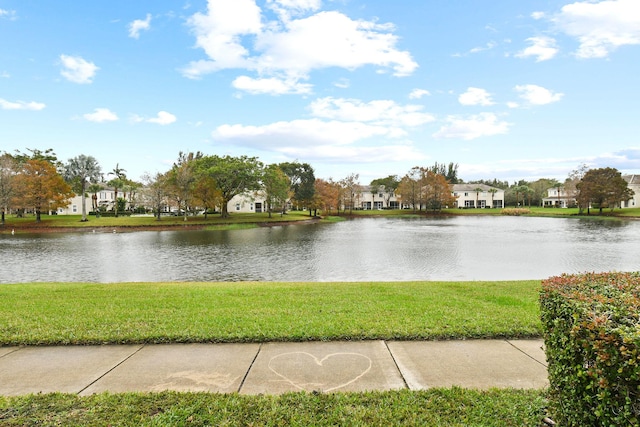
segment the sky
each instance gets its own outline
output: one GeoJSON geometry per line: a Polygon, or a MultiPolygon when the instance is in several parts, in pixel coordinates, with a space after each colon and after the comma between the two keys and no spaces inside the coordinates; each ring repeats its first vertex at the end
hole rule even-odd
{"type": "Polygon", "coordinates": [[[317,177],[338,180],[357,173],[362,184],[390,175],[404,176],[413,166],[457,163],[459,179],[515,180],[562,179],[585,163],[590,168],[613,167],[624,173],[640,173],[640,0],[573,1],[545,0],[327,0],[0,0],[0,152],[53,149],[62,162],[82,154],[95,157],[106,174],[118,165],[132,179],[169,170],[180,152],[201,152],[208,155],[255,156],[266,164],[295,161],[311,164],[317,177]]]}

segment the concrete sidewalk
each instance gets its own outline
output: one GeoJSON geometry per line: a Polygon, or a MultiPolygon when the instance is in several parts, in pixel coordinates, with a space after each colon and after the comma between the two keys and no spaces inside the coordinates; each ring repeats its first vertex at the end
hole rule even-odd
{"type": "Polygon", "coordinates": [[[0,395],[18,395],[42,392],[61,392],[85,395],[102,392],[159,391],[166,390],[253,394],[279,394],[292,391],[351,391],[408,389],[417,390],[433,387],[455,386],[484,389],[496,387],[529,388],[542,388],[548,385],[546,365],[542,340],[469,340],[465,341],[385,341],[228,344],[107,345],[103,346],[19,347],[0,347],[0,395]]]}

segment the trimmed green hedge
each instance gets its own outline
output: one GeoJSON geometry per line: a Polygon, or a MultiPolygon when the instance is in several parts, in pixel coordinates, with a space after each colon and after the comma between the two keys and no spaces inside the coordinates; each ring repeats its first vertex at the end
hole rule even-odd
{"type": "Polygon", "coordinates": [[[640,422],[640,273],[592,273],[579,275],[565,275],[542,281],[541,312],[547,356],[550,385],[550,403],[554,419],[564,426],[638,426],[640,422]]]}

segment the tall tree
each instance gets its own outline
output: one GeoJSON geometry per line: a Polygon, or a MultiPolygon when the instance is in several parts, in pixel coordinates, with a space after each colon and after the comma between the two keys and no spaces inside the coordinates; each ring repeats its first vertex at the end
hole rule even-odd
{"type": "Polygon", "coordinates": [[[334,207],[339,215],[341,189],[340,184],[329,178],[328,180],[316,179],[315,188],[315,194],[319,196],[320,200],[320,208],[329,214],[334,207]]]}
{"type": "Polygon", "coordinates": [[[415,213],[418,206],[421,202],[422,184],[422,168],[416,166],[411,169],[401,180],[398,186],[397,191],[401,197],[403,204],[408,204],[412,206],[415,213]]]}
{"type": "Polygon", "coordinates": [[[173,195],[177,202],[179,209],[183,209],[184,221],[187,221],[187,216],[189,204],[193,196],[193,189],[196,179],[196,160],[202,158],[203,154],[199,152],[186,154],[180,151],[178,161],[173,166],[168,176],[168,182],[171,187],[173,195]]]}
{"type": "Polygon", "coordinates": [[[0,226],[4,226],[5,222],[5,215],[8,210],[14,195],[16,191],[15,186],[15,176],[17,172],[17,162],[9,153],[3,153],[0,157],[0,209],[1,211],[0,226]]]}
{"type": "Polygon", "coordinates": [[[102,177],[101,169],[96,159],[92,156],[80,155],[74,158],[69,159],[65,167],[64,177],[71,185],[74,191],[80,194],[82,199],[82,216],[81,221],[87,221],[86,206],[86,188],[89,183],[97,183],[102,177]]]}
{"type": "Polygon", "coordinates": [[[109,174],[115,177],[109,181],[108,184],[110,186],[114,189],[114,213],[115,217],[118,217],[118,190],[126,185],[126,170],[119,167],[119,163],[117,163],[116,166],[109,174]]]}
{"type": "Polygon", "coordinates": [[[437,163],[427,169],[435,174],[441,175],[451,184],[455,184],[460,183],[458,176],[458,164],[451,162],[447,165],[437,163]]]}
{"type": "Polygon", "coordinates": [[[168,173],[159,173],[159,172],[154,175],[147,173],[142,176],[144,186],[141,192],[144,200],[145,204],[152,207],[152,211],[157,221],[161,221],[161,214],[167,202],[168,194],[168,187],[167,183],[168,177],[168,173]]]}
{"type": "Polygon", "coordinates": [[[289,177],[283,172],[279,166],[275,164],[272,164],[265,167],[264,174],[262,180],[266,197],[266,201],[269,219],[272,217],[272,211],[274,206],[278,206],[281,213],[284,213],[285,205],[289,194],[290,184],[289,177]]]}
{"type": "Polygon", "coordinates": [[[583,201],[595,204],[599,207],[599,214],[602,214],[603,208],[608,207],[612,210],[620,203],[631,198],[634,194],[633,190],[628,188],[628,184],[622,177],[620,172],[614,168],[604,168],[594,169],[587,171],[581,181],[577,185],[580,195],[583,201]]]}
{"type": "Polygon", "coordinates": [[[374,188],[378,193],[383,193],[383,199],[385,203],[385,207],[389,207],[391,197],[393,197],[397,189],[400,182],[397,175],[390,175],[385,178],[374,179],[370,185],[373,192],[374,188]]]}
{"type": "Polygon", "coordinates": [[[222,204],[222,195],[214,179],[209,176],[198,173],[196,175],[196,179],[193,190],[194,202],[203,208],[205,220],[208,218],[208,210],[214,208],[222,204]]]}
{"type": "Polygon", "coordinates": [[[444,175],[434,173],[431,171],[427,171],[424,189],[425,197],[425,202],[426,208],[435,211],[448,206],[452,206],[455,204],[456,198],[452,193],[450,184],[444,175]]]}
{"type": "Polygon", "coordinates": [[[343,204],[345,207],[345,211],[348,205],[350,213],[351,214],[355,204],[356,198],[361,190],[361,187],[359,183],[359,174],[352,173],[340,181],[341,186],[343,190],[343,204]]]}
{"type": "Polygon", "coordinates": [[[315,180],[314,169],[307,163],[301,163],[297,162],[285,162],[278,165],[283,172],[289,177],[290,183],[290,193],[292,201],[303,205],[311,201],[313,197],[315,189],[315,180]]]}
{"type": "Polygon", "coordinates": [[[228,202],[235,196],[241,194],[246,191],[256,191],[260,189],[260,182],[262,175],[263,164],[255,157],[242,156],[238,157],[228,156],[221,157],[215,156],[205,156],[197,161],[197,167],[198,171],[212,178],[215,182],[221,194],[222,204],[222,210],[221,215],[224,219],[229,217],[228,206],[228,202]]]}
{"type": "Polygon", "coordinates": [[[20,175],[22,194],[22,198],[24,206],[33,207],[36,213],[36,222],[41,222],[41,213],[43,208],[56,209],[62,206],[66,206],[74,194],[71,188],[51,163],[45,160],[27,160],[23,166],[20,175]]]}

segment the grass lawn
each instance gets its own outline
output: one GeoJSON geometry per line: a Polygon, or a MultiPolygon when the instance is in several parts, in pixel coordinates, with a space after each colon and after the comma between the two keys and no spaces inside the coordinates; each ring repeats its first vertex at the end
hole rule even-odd
{"type": "MultiPolygon", "coordinates": [[[[0,286],[0,345],[21,345],[166,342],[242,342],[355,339],[438,339],[472,337],[535,337],[541,334],[538,305],[539,281],[509,282],[299,283],[134,283],[112,284],[58,283],[11,284],[0,286]]],[[[168,392],[154,393],[101,394],[85,397],[59,393],[0,398],[0,424],[4,426],[173,426],[177,425],[276,426],[380,426],[416,426],[435,425],[458,426],[539,426],[547,405],[545,391],[508,389],[484,391],[451,388],[416,391],[408,390],[360,393],[292,393],[280,396],[168,392]]]]}
{"type": "Polygon", "coordinates": [[[116,227],[155,227],[188,226],[201,226],[218,228],[228,226],[236,226],[240,224],[256,226],[260,224],[306,220],[310,219],[308,212],[293,211],[283,215],[274,212],[270,219],[267,213],[231,213],[230,218],[221,218],[219,214],[209,215],[206,220],[203,215],[193,216],[188,216],[186,222],[182,216],[162,216],[160,221],[150,216],[135,216],[103,217],[88,216],[88,221],[82,223],[80,215],[43,215],[40,223],[35,223],[35,216],[31,215],[21,218],[10,215],[6,217],[4,229],[0,227],[0,232],[9,232],[14,229],[18,232],[22,229],[45,228],[81,228],[116,227]]]}
{"type": "Polygon", "coordinates": [[[321,394],[293,393],[280,396],[254,396],[167,392],[150,394],[102,394],[86,397],[64,394],[45,394],[6,398],[0,397],[0,423],[4,426],[217,426],[492,426],[498,427],[513,426],[540,426],[546,404],[543,391],[531,390],[502,390],[480,391],[451,388],[415,392],[407,391],[321,394]]]}
{"type": "Polygon", "coordinates": [[[496,337],[536,337],[541,335],[538,301],[540,281],[506,281],[502,282],[439,282],[303,283],[284,282],[194,283],[128,283],[116,284],[58,283],[7,284],[0,286],[0,345],[26,345],[189,342],[243,342],[386,339],[407,340],[496,337]]]}

